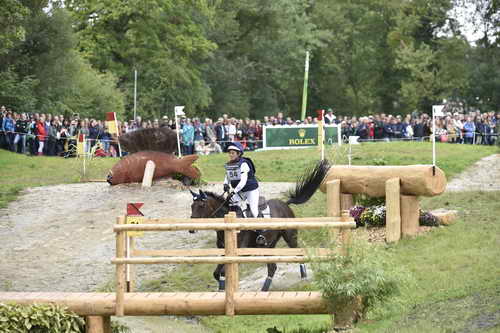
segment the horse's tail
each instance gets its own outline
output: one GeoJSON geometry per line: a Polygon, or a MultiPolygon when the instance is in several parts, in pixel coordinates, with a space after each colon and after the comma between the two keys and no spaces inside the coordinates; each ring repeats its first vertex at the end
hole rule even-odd
{"type": "Polygon", "coordinates": [[[318,188],[329,170],[331,166],[328,160],[322,160],[317,162],[315,166],[311,168],[308,168],[304,174],[298,178],[294,189],[290,190],[287,194],[288,200],[285,202],[288,204],[302,204],[306,202],[311,198],[318,188]]]}

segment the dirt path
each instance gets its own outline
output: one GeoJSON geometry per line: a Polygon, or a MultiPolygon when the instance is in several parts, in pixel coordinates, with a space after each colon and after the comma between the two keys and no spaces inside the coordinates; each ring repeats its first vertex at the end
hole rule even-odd
{"type": "MultiPolygon", "coordinates": [[[[144,202],[143,213],[148,217],[188,217],[190,213],[190,193],[175,186],[175,182],[161,182],[147,190],[141,189],[140,185],[123,185],[112,187],[105,183],[74,184],[31,188],[25,191],[16,202],[11,203],[6,209],[0,210],[0,233],[1,237],[0,256],[0,291],[52,291],[81,292],[94,291],[113,278],[114,266],[109,263],[114,256],[115,240],[112,228],[116,217],[124,214],[127,202],[144,202]]],[[[496,154],[483,159],[448,184],[448,191],[479,190],[500,190],[500,155],[496,154]]],[[[213,232],[200,232],[195,235],[183,231],[168,233],[153,233],[139,239],[139,247],[150,249],[197,247],[213,241],[213,232]]],[[[284,288],[299,281],[298,264],[282,264],[275,275],[274,288],[284,288]]],[[[243,290],[259,290],[266,275],[265,266],[240,283],[243,290]]],[[[261,188],[268,198],[278,197],[290,187],[291,183],[264,183],[261,188]]],[[[169,268],[161,265],[140,266],[139,275],[153,278],[169,268]]],[[[155,332],[149,325],[149,321],[138,318],[127,321],[136,332],[155,332]]],[[[183,327],[179,332],[204,331],[190,322],[183,322],[183,327]]],[[[204,186],[205,190],[221,192],[221,184],[204,186]]]]}
{"type": "MultiPolygon", "coordinates": [[[[111,187],[106,183],[91,183],[50,186],[27,189],[16,202],[11,203],[6,209],[0,210],[0,232],[2,243],[0,249],[0,291],[43,291],[90,292],[102,287],[113,279],[115,268],[110,262],[115,250],[115,234],[111,231],[117,216],[123,215],[128,202],[144,202],[143,213],[149,218],[172,217],[187,218],[190,214],[191,194],[176,182],[166,181],[157,184],[150,189],[144,190],[138,185],[122,185],[111,187]]],[[[212,242],[214,233],[209,231],[193,234],[183,231],[164,233],[147,233],[144,237],[138,238],[138,247],[148,249],[167,249],[200,247],[208,242],[212,242]]],[[[263,194],[270,198],[278,197],[290,187],[290,183],[264,183],[262,187],[263,194]]],[[[138,265],[138,276],[147,276],[152,279],[160,275],[170,268],[166,265],[138,265]]],[[[126,321],[134,328],[134,332],[154,332],[154,329],[148,330],[144,323],[149,321],[138,318],[126,321]]],[[[221,184],[203,186],[204,190],[221,192],[221,184]]],[[[180,332],[190,332],[186,323],[180,332]]],[[[174,325],[173,321],[163,322],[164,326],[174,325]]]]}

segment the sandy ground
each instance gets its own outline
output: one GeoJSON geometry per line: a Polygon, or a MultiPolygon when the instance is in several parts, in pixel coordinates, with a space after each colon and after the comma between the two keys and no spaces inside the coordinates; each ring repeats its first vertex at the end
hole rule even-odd
{"type": "MultiPolygon", "coordinates": [[[[113,279],[114,267],[110,262],[115,250],[115,236],[111,229],[118,215],[124,215],[127,202],[144,202],[143,213],[149,218],[172,217],[189,217],[191,198],[189,191],[172,181],[163,181],[148,189],[141,189],[140,185],[122,185],[111,187],[106,183],[87,183],[28,188],[18,199],[0,212],[0,291],[47,291],[86,292],[94,291],[113,279]]],[[[447,191],[482,190],[500,190],[500,155],[496,154],[483,159],[448,184],[447,191]]],[[[190,234],[184,231],[163,233],[152,233],[138,239],[138,247],[149,249],[195,248],[214,242],[215,234],[209,231],[190,234]]],[[[183,321],[179,324],[171,324],[178,319],[169,318],[162,321],[135,318],[126,319],[135,332],[157,332],[158,326],[167,327],[173,325],[177,328],[164,331],[203,332],[202,328],[191,321],[183,321]]],[[[274,288],[284,288],[299,281],[299,264],[280,264],[274,280],[274,288]]],[[[265,265],[240,283],[243,290],[259,290],[266,275],[265,265]]],[[[279,197],[293,184],[287,183],[262,183],[262,193],[269,198],[279,197]]],[[[139,265],[138,275],[153,278],[169,268],[164,265],[139,265]]],[[[221,184],[204,185],[203,189],[221,193],[221,184]]]]}

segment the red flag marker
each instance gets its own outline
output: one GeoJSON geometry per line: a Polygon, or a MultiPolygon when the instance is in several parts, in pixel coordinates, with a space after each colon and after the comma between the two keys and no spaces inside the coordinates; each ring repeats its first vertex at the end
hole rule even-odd
{"type": "Polygon", "coordinates": [[[130,216],[144,216],[144,215],[140,210],[140,208],[145,204],[143,203],[128,203],[127,206],[127,215],[130,216]]]}

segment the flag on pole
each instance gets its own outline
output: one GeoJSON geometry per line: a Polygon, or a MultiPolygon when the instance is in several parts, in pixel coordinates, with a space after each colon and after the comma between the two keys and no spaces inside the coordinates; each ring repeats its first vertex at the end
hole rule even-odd
{"type": "Polygon", "coordinates": [[[184,110],[185,106],[175,106],[174,111],[175,109],[175,116],[184,116],[185,114],[183,110],[184,110]]]}
{"type": "Polygon", "coordinates": [[[118,135],[118,129],[116,117],[116,113],[114,112],[107,112],[106,115],[106,125],[110,134],[114,134],[118,135]]]}
{"type": "Polygon", "coordinates": [[[77,142],[77,155],[84,155],[85,153],[85,146],[86,142],[85,139],[85,135],[83,134],[79,134],[77,142]]]}
{"type": "Polygon", "coordinates": [[[318,128],[318,149],[321,153],[321,160],[325,159],[324,158],[324,125],[323,121],[324,115],[324,111],[322,108],[321,110],[317,110],[318,128]]]}
{"type": "Polygon", "coordinates": [[[441,117],[445,116],[444,115],[443,110],[445,106],[446,105],[433,105],[433,112],[434,116],[441,117]]]}

